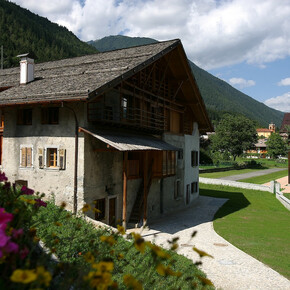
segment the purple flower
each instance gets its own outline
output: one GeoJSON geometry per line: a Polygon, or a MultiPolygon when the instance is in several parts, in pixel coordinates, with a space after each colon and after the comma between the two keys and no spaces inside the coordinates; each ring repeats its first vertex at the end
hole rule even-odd
{"type": "Polygon", "coordinates": [[[20,257],[22,260],[26,258],[26,257],[29,253],[29,251],[27,247],[26,247],[20,250],[20,257]]]}
{"type": "Polygon", "coordinates": [[[0,182],[7,181],[8,179],[3,171],[3,173],[0,172],[0,182]]]}
{"type": "Polygon", "coordinates": [[[34,191],[35,190],[30,189],[25,186],[22,186],[21,190],[21,194],[24,195],[33,195],[34,191]]]}
{"type": "Polygon", "coordinates": [[[40,199],[35,199],[35,203],[36,201],[35,206],[38,207],[42,207],[40,206],[46,207],[47,205],[48,204],[44,202],[40,199]]]}
{"type": "Polygon", "coordinates": [[[15,239],[17,239],[23,235],[23,229],[20,229],[16,230],[18,229],[13,229],[12,232],[12,237],[15,239]]]}
{"type": "Polygon", "coordinates": [[[13,220],[13,214],[5,212],[5,209],[4,208],[0,208],[0,227],[2,223],[3,224],[4,224],[9,222],[13,220]]]}
{"type": "Polygon", "coordinates": [[[9,237],[8,237],[4,231],[0,230],[0,248],[5,246],[9,240],[11,238],[9,237]]]}

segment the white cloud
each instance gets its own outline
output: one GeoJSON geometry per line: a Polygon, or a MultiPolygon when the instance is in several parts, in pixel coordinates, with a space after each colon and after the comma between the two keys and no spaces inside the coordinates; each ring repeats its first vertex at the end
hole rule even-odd
{"type": "Polygon", "coordinates": [[[17,3],[53,21],[66,26],[80,38],[85,41],[123,32],[130,36],[143,36],[155,38],[159,40],[181,38],[190,59],[205,69],[211,69],[243,62],[254,64],[263,67],[269,62],[284,58],[290,55],[290,0],[182,0],[178,1],[172,0],[87,0],[82,0],[80,4],[79,0],[12,0],[17,3]]]}
{"type": "Polygon", "coordinates": [[[288,92],[280,96],[279,96],[272,98],[269,99],[264,102],[266,105],[275,109],[285,112],[290,112],[290,92],[288,92]]]}
{"type": "Polygon", "coordinates": [[[241,78],[231,78],[229,81],[230,84],[237,87],[241,89],[244,88],[248,87],[255,86],[256,82],[252,80],[248,80],[241,78]]]}
{"type": "Polygon", "coordinates": [[[286,79],[282,79],[278,84],[280,86],[290,86],[290,78],[284,78],[286,79]]]}

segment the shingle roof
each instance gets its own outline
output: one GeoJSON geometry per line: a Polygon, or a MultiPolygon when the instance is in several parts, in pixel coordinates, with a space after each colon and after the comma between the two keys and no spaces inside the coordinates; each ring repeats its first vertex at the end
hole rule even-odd
{"type": "Polygon", "coordinates": [[[286,126],[290,126],[290,113],[285,113],[284,116],[281,127],[280,132],[287,132],[287,130],[286,126]]]}
{"type": "Polygon", "coordinates": [[[265,128],[259,128],[255,130],[258,132],[273,132],[273,130],[265,128]]]}
{"type": "Polygon", "coordinates": [[[85,99],[89,97],[89,93],[101,88],[121,76],[135,73],[141,69],[177,46],[181,40],[172,40],[163,42],[147,45],[101,53],[79,57],[37,64],[35,66],[35,81],[24,85],[19,85],[20,68],[15,68],[0,70],[0,105],[10,105],[22,103],[31,103],[49,101],[58,101],[70,99],[85,99]],[[1,92],[1,87],[12,87],[1,92]]]}

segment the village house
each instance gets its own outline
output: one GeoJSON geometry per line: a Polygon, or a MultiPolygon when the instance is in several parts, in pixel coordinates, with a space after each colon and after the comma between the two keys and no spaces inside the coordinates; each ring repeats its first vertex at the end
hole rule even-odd
{"type": "Polygon", "coordinates": [[[174,40],[91,55],[36,64],[29,54],[19,55],[21,67],[0,70],[1,142],[1,170],[5,172],[11,181],[28,186],[53,198],[57,204],[66,202],[69,210],[76,212],[82,208],[85,203],[92,204],[100,211],[95,213],[89,211],[88,216],[112,225],[121,220],[125,226],[127,222],[146,222],[165,213],[188,206],[195,201],[199,193],[198,179],[199,149],[199,136],[201,132],[212,131],[212,126],[180,40],[174,40]]]}
{"type": "Polygon", "coordinates": [[[285,141],[289,146],[290,144],[290,113],[285,113],[283,119],[279,133],[280,133],[280,135],[285,141]]]}

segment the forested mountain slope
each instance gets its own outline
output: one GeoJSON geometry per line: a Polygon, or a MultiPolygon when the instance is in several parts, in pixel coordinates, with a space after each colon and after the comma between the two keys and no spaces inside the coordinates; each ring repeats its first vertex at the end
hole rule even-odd
{"type": "Polygon", "coordinates": [[[0,0],[0,46],[3,45],[4,51],[4,68],[19,65],[19,59],[15,56],[28,52],[33,53],[36,57],[36,61],[40,62],[78,56],[97,52],[97,50],[88,44],[79,40],[74,34],[64,27],[58,25],[49,21],[48,19],[39,16],[13,3],[4,0],[0,0]]]}

